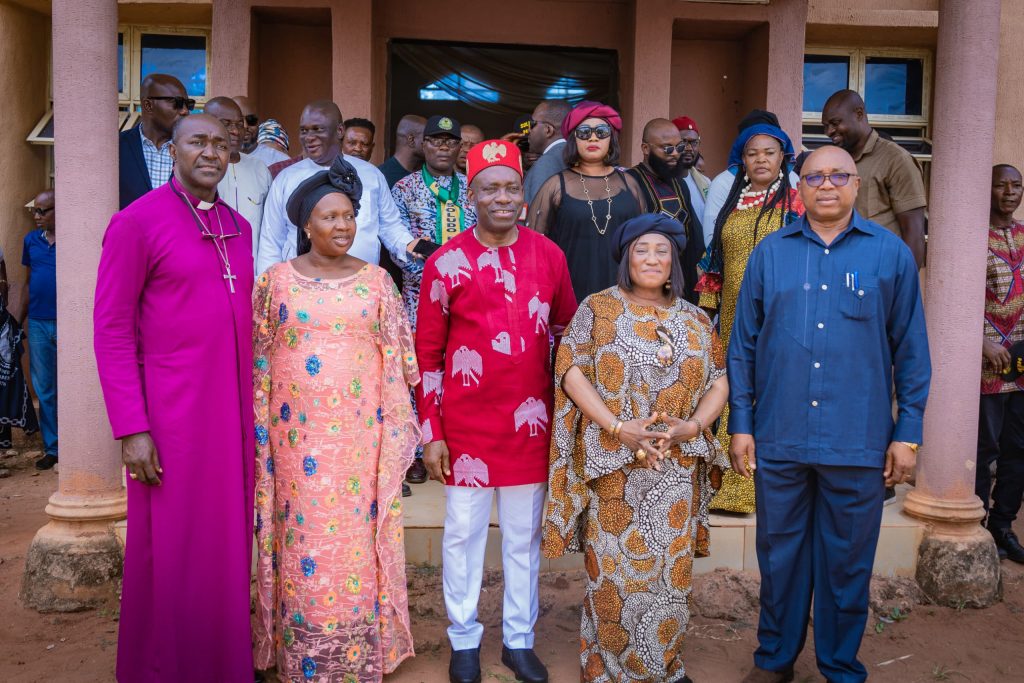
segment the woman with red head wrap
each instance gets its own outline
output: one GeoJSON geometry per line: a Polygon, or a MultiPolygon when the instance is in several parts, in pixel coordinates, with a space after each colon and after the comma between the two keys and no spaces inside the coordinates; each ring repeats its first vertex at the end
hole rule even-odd
{"type": "Polygon", "coordinates": [[[562,132],[567,141],[564,154],[568,168],[545,182],[529,207],[528,226],[550,237],[565,253],[575,294],[578,300],[616,283],[617,265],[612,257],[611,236],[617,226],[642,212],[639,186],[616,167],[619,155],[619,135],[622,125],[621,116],[610,105],[584,100],[572,110],[562,123],[562,132]]]}

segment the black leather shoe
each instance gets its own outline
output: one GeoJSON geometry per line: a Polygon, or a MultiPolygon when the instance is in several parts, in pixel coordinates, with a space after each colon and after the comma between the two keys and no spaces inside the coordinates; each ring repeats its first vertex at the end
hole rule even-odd
{"type": "Polygon", "coordinates": [[[418,484],[426,482],[428,477],[428,473],[423,463],[422,459],[415,459],[413,463],[408,470],[405,478],[409,483],[418,484]]]}
{"type": "Polygon", "coordinates": [[[480,647],[471,649],[452,650],[449,668],[449,683],[481,683],[480,652],[480,647]]]}
{"type": "Polygon", "coordinates": [[[408,497],[412,495],[412,489],[407,483],[403,482],[401,492],[402,497],[408,497]]]}
{"type": "Polygon", "coordinates": [[[548,673],[545,667],[531,648],[521,649],[510,649],[503,646],[501,660],[504,665],[512,670],[517,679],[525,683],[548,683],[548,673]]]}
{"type": "Polygon", "coordinates": [[[34,465],[37,470],[50,470],[58,461],[57,456],[47,454],[36,460],[34,465]]]}
{"type": "Polygon", "coordinates": [[[1016,535],[1010,528],[1005,529],[997,528],[995,529],[990,529],[998,549],[1005,551],[1007,558],[1018,563],[1024,564],[1024,549],[1016,535]]]}

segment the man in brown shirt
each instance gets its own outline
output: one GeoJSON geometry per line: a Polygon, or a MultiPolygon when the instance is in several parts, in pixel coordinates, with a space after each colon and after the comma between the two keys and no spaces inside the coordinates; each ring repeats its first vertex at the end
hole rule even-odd
{"type": "Polygon", "coordinates": [[[855,210],[864,217],[881,225],[900,236],[912,251],[919,268],[923,266],[925,257],[926,197],[921,168],[913,156],[897,144],[881,137],[869,124],[863,100],[856,91],[842,89],[831,96],[823,107],[822,126],[833,143],[845,149],[853,156],[861,182],[855,205],[855,210]]]}

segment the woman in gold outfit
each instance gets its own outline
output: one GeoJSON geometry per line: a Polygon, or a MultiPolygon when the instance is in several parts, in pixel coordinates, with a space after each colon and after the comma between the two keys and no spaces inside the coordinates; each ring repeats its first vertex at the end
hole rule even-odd
{"type": "Polygon", "coordinates": [[[621,224],[612,237],[613,258],[619,263],[618,285],[590,295],[581,304],[561,342],[557,357],[549,491],[542,549],[549,558],[582,551],[589,579],[581,615],[581,666],[583,683],[687,683],[681,648],[688,622],[693,558],[708,554],[709,532],[707,506],[729,461],[709,428],[727,401],[728,388],[721,345],[707,314],[685,300],[679,255],[686,245],[683,225],[663,214],[643,214],[621,224]]]}
{"type": "MultiPolygon", "coordinates": [[[[727,349],[733,324],[738,296],[748,260],[755,246],[765,237],[797,219],[804,212],[797,191],[790,186],[788,163],[792,161],[793,149],[790,139],[780,128],[766,123],[759,123],[744,129],[734,143],[730,157],[730,165],[740,165],[729,196],[715,222],[714,234],[707,253],[705,273],[696,287],[701,291],[700,307],[719,311],[719,324],[722,343],[727,349]]],[[[753,479],[745,479],[729,469],[724,475],[722,486],[711,503],[711,509],[750,514],[755,511],[753,479]]],[[[717,435],[727,453],[729,446],[727,406],[719,424],[717,435]]]]}

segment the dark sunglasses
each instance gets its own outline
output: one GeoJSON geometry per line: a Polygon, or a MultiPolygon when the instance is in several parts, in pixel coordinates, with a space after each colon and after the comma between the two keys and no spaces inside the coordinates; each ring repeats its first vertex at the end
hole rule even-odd
{"type": "Polygon", "coordinates": [[[160,100],[171,101],[174,109],[176,110],[180,110],[184,108],[191,112],[193,111],[196,105],[196,101],[190,98],[178,96],[152,96],[145,99],[154,100],[160,100]]]}
{"type": "Polygon", "coordinates": [[[576,138],[584,141],[589,139],[593,134],[600,140],[608,138],[612,135],[612,127],[608,124],[599,124],[595,126],[584,124],[577,126],[574,133],[576,138]]]}
{"type": "Polygon", "coordinates": [[[249,114],[244,117],[244,121],[246,126],[252,127],[257,126],[259,122],[258,117],[254,114],[249,114]]]}
{"type": "Polygon", "coordinates": [[[803,176],[802,179],[808,186],[816,188],[822,186],[827,178],[833,186],[838,187],[846,186],[851,178],[857,175],[852,173],[832,173],[830,174],[811,174],[803,176]]]}
{"type": "Polygon", "coordinates": [[[31,212],[36,216],[44,216],[50,212],[54,211],[54,207],[44,208],[36,207],[32,207],[31,212]]]}
{"type": "Polygon", "coordinates": [[[674,152],[681,154],[685,151],[686,148],[696,149],[700,142],[699,138],[693,141],[685,140],[674,146],[672,145],[664,145],[659,147],[666,155],[670,155],[674,152]]]}

